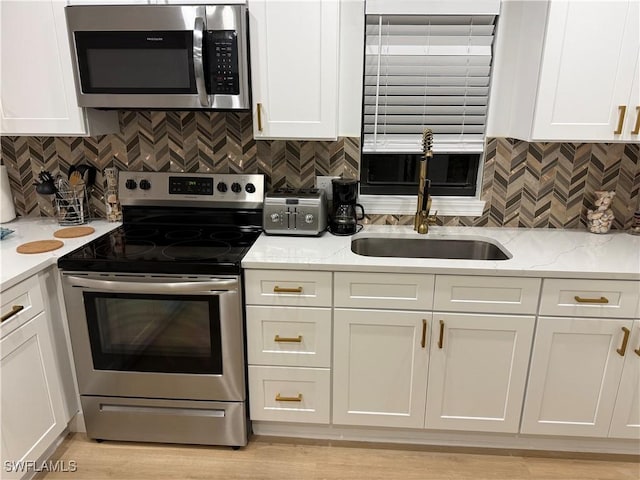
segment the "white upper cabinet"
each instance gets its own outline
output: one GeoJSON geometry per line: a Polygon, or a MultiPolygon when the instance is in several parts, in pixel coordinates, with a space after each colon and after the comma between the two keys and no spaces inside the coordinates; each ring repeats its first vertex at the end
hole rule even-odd
{"type": "Polygon", "coordinates": [[[65,2],[60,0],[25,1],[21,0],[1,0],[0,8],[0,133],[4,135],[82,135],[107,133],[118,131],[117,113],[101,111],[85,111],[77,106],[71,59],[64,12],[65,2]]]}
{"type": "Polygon", "coordinates": [[[640,0],[606,1],[552,1],[548,2],[504,2],[498,38],[492,97],[495,101],[490,108],[487,135],[492,136],[507,136],[537,141],[566,141],[633,142],[640,141],[640,95],[638,86],[640,45],[640,0]]]}
{"type": "Polygon", "coordinates": [[[253,126],[255,139],[277,138],[336,139],[338,134],[338,88],[340,3],[334,0],[310,0],[306,1],[290,0],[249,0],[250,29],[250,44],[253,108],[253,126]]]}

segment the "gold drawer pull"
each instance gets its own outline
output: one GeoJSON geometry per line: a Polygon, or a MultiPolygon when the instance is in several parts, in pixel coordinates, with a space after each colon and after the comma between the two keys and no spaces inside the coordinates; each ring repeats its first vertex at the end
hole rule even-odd
{"type": "Polygon", "coordinates": [[[298,335],[297,337],[280,337],[279,335],[275,335],[274,341],[277,342],[281,342],[298,343],[302,342],[302,335],[298,335]]]}
{"type": "Polygon", "coordinates": [[[574,296],[575,301],[579,303],[600,304],[608,304],[609,300],[605,297],[595,298],[583,298],[579,296],[574,296]]]}
{"type": "Polygon", "coordinates": [[[428,320],[424,319],[422,321],[423,328],[422,328],[421,347],[424,349],[426,345],[426,331],[427,321],[428,320]]]}
{"type": "Polygon", "coordinates": [[[634,353],[636,353],[639,357],[640,355],[640,347],[636,349],[635,348],[634,353]]]}
{"type": "Polygon", "coordinates": [[[3,322],[7,320],[15,315],[24,309],[24,306],[20,305],[13,305],[11,311],[5,314],[0,317],[0,322],[3,322]]]}
{"type": "Polygon", "coordinates": [[[263,131],[262,120],[262,115],[261,108],[262,110],[262,105],[261,103],[257,103],[257,114],[258,128],[259,132],[262,132],[263,131]]]}
{"type": "Polygon", "coordinates": [[[634,130],[631,131],[632,134],[636,135],[640,134],[640,106],[637,106],[636,108],[637,114],[636,121],[635,125],[634,130]]]}
{"type": "Polygon", "coordinates": [[[626,112],[626,105],[621,105],[617,108],[619,108],[619,116],[617,128],[614,132],[615,135],[619,135],[622,133],[623,129],[624,120],[626,112]]]}
{"type": "Polygon", "coordinates": [[[618,349],[616,349],[616,351],[620,356],[624,356],[626,352],[627,344],[629,339],[630,331],[627,327],[623,327],[621,328],[624,333],[624,337],[623,338],[621,347],[618,349]]]}
{"type": "Polygon", "coordinates": [[[443,348],[444,340],[444,327],[445,325],[443,320],[441,320],[439,321],[440,325],[440,328],[438,344],[438,348],[441,349],[443,348]]]}
{"type": "Polygon", "coordinates": [[[300,293],[303,291],[303,287],[301,286],[294,288],[286,288],[280,287],[276,285],[275,287],[274,285],[273,292],[276,293],[300,293]]]}
{"type": "Polygon", "coordinates": [[[283,397],[278,393],[275,398],[276,401],[285,402],[301,402],[303,397],[301,393],[300,393],[295,397],[283,397]]]}

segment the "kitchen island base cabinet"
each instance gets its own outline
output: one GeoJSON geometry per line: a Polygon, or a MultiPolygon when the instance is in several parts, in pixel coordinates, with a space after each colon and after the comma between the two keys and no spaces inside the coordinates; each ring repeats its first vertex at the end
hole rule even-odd
{"type": "Polygon", "coordinates": [[[427,326],[431,317],[431,313],[385,310],[334,309],[333,416],[333,424],[420,428],[424,426],[425,397],[428,362],[428,346],[425,339],[427,326]]]}
{"type": "Polygon", "coordinates": [[[624,362],[626,355],[632,355],[631,349],[627,347],[624,356],[619,353],[625,338],[625,329],[631,329],[633,321],[627,320],[540,317],[538,321],[522,422],[521,432],[527,434],[567,435],[598,437],[608,437],[609,430],[624,362]]]}
{"type": "Polygon", "coordinates": [[[518,433],[535,320],[533,316],[479,315],[447,313],[434,313],[430,338],[431,347],[427,395],[425,428],[435,429],[518,433]]]}

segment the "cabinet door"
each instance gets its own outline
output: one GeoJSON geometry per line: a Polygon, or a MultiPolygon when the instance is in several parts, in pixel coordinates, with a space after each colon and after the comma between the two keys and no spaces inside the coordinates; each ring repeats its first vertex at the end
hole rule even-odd
{"type": "Polygon", "coordinates": [[[425,428],[457,430],[469,430],[518,433],[534,326],[535,316],[473,315],[434,313],[430,341],[431,348],[426,411],[425,428]]]}
{"type": "Polygon", "coordinates": [[[64,12],[65,2],[61,0],[40,0],[34,1],[12,0],[1,0],[0,5],[0,61],[2,65],[0,81],[0,131],[4,134],[79,134],[87,134],[82,108],[77,107],[71,59],[64,12]]]}
{"type": "Polygon", "coordinates": [[[612,2],[603,0],[586,2],[579,0],[573,0],[566,2],[551,2],[549,13],[532,138],[536,140],[576,140],[593,141],[624,140],[629,135],[629,128],[623,128],[624,135],[614,133],[618,126],[620,111],[618,106],[626,106],[628,112],[636,107],[628,105],[640,45],[638,14],[639,4],[637,0],[612,2]]]}
{"type": "Polygon", "coordinates": [[[424,414],[428,361],[428,344],[423,341],[431,314],[418,312],[344,309],[335,309],[334,317],[333,424],[422,428],[424,424],[424,414]]]}
{"type": "Polygon", "coordinates": [[[608,437],[621,438],[640,439],[640,319],[634,322],[632,333],[627,347],[622,375],[608,437]]]}
{"type": "Polygon", "coordinates": [[[62,421],[64,414],[61,387],[55,371],[55,363],[46,314],[43,312],[5,337],[0,341],[1,397],[0,403],[3,478],[20,478],[19,472],[7,472],[7,462],[36,461],[63,431],[67,423],[62,421]]]}
{"type": "Polygon", "coordinates": [[[521,431],[528,434],[572,435],[580,436],[606,437],[608,433],[624,360],[618,352],[624,337],[623,327],[630,329],[633,321],[572,318],[539,317],[533,350],[521,431]]]}
{"type": "Polygon", "coordinates": [[[249,0],[252,91],[254,108],[253,125],[255,138],[278,138],[333,139],[337,137],[337,118],[339,11],[339,2],[331,0],[311,0],[302,2],[297,0],[249,0]]]}

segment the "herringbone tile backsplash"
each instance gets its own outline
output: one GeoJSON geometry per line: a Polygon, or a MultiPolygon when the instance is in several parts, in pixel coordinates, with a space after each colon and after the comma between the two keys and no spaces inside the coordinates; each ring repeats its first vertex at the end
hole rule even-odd
{"type": "MultiPolygon", "coordinates": [[[[169,112],[121,111],[120,116],[121,133],[96,137],[1,137],[1,162],[7,166],[17,213],[30,216],[54,215],[51,198],[36,194],[33,183],[42,169],[65,176],[71,164],[88,163],[100,170],[112,166],[125,170],[237,173],[265,173],[269,188],[278,186],[313,187],[315,175],[341,175],[354,178],[358,176],[360,139],[342,138],[332,142],[288,141],[257,141],[253,139],[251,114],[224,112],[169,112]]],[[[628,228],[632,222],[633,211],[638,208],[640,191],[640,144],[622,144],[527,143],[519,140],[499,138],[487,140],[482,192],[486,205],[482,217],[443,217],[438,222],[449,225],[572,228],[583,228],[587,208],[591,207],[596,190],[616,190],[613,208],[616,218],[614,228],[628,228]]],[[[97,215],[104,217],[103,180],[100,174],[92,196],[92,204],[97,215]]],[[[372,223],[411,224],[413,216],[372,215],[367,220],[372,223]]]]}

